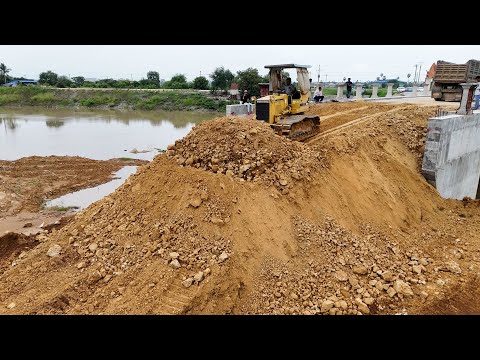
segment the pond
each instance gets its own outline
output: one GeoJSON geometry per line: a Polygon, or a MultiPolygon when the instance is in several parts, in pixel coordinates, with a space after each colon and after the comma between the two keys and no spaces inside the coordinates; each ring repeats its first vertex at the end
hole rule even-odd
{"type": "Polygon", "coordinates": [[[105,160],[113,158],[130,158],[152,160],[161,150],[165,150],[167,146],[186,135],[196,124],[224,115],[219,113],[178,111],[174,112],[158,111],[147,112],[131,111],[119,111],[109,110],[101,111],[50,110],[30,108],[20,108],[10,109],[1,107],[0,112],[0,160],[14,160],[29,156],[47,156],[51,155],[68,156],[79,156],[99,160],[105,160]]]}

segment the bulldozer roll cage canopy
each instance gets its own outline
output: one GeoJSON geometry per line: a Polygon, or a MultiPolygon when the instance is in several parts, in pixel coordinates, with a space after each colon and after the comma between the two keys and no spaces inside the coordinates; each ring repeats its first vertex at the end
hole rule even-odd
{"type": "Polygon", "coordinates": [[[281,69],[288,68],[309,68],[312,66],[308,65],[288,64],[281,64],[279,65],[266,65],[265,68],[270,68],[268,69],[277,68],[283,68],[281,69]]]}

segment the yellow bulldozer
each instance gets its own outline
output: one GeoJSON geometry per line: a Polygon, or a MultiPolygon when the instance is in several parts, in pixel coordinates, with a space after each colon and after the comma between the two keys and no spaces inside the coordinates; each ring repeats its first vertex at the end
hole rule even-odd
{"type": "Polygon", "coordinates": [[[320,117],[313,115],[304,115],[309,108],[310,92],[311,82],[308,71],[309,65],[285,64],[279,65],[266,65],[265,68],[269,69],[269,95],[258,98],[255,103],[255,118],[269,123],[276,133],[297,141],[303,141],[315,135],[319,132],[320,122],[320,117]],[[296,69],[297,75],[297,82],[298,90],[291,83],[291,78],[283,79],[283,69],[296,69]]]}

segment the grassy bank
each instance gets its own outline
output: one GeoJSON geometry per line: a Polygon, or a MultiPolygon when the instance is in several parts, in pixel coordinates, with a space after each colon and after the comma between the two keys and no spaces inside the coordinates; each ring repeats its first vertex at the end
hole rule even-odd
{"type": "Polygon", "coordinates": [[[7,88],[0,87],[0,106],[37,106],[59,108],[64,107],[83,108],[149,110],[208,110],[225,112],[225,106],[230,102],[204,94],[192,92],[131,90],[121,89],[109,89],[105,90],[93,89],[57,89],[32,86],[7,88]]]}

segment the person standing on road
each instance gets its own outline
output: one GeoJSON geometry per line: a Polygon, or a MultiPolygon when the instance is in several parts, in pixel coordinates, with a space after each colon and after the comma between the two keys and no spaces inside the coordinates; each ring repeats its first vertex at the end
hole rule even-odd
{"type": "Polygon", "coordinates": [[[249,95],[247,90],[244,90],[244,92],[242,98],[242,104],[248,103],[250,99],[250,95],[249,95]]]}
{"type": "Polygon", "coordinates": [[[474,94],[475,103],[474,108],[473,110],[477,110],[479,109],[480,95],[480,76],[478,76],[474,79],[477,81],[477,85],[474,94]]]}
{"type": "Polygon", "coordinates": [[[350,97],[352,90],[353,83],[351,82],[351,78],[348,78],[347,82],[345,83],[346,87],[346,97],[349,98],[350,98],[350,97]]]}

